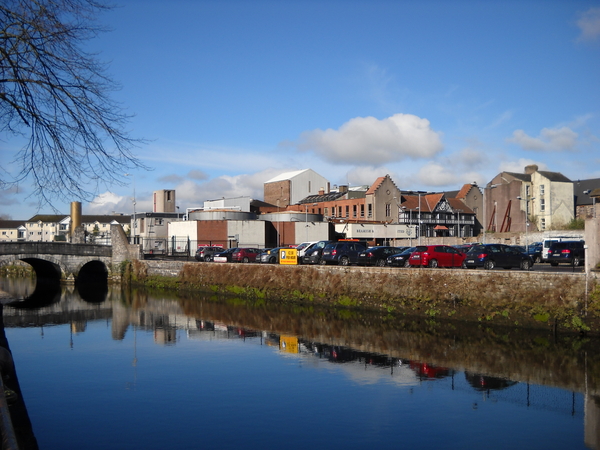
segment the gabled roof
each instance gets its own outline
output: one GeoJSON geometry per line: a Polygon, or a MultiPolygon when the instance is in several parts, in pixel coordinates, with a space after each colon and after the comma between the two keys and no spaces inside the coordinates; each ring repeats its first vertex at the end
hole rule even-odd
{"type": "Polygon", "coordinates": [[[592,198],[598,196],[598,192],[600,189],[600,178],[595,178],[597,179],[579,180],[573,183],[573,187],[576,204],[576,206],[589,205],[593,204],[592,198]],[[590,191],[589,195],[584,192],[590,191]]]}
{"type": "Polygon", "coordinates": [[[23,220],[0,220],[0,228],[5,229],[10,229],[8,228],[14,229],[18,228],[22,226],[25,226],[25,221],[23,220]]]}
{"type": "Polygon", "coordinates": [[[42,214],[37,214],[25,222],[27,222],[31,223],[32,222],[36,222],[40,221],[46,223],[55,223],[59,222],[65,218],[69,216],[65,214],[58,215],[42,214]]]}
{"type": "Polygon", "coordinates": [[[305,169],[301,170],[288,172],[283,173],[272,178],[265,182],[266,183],[276,182],[281,181],[289,180],[301,174],[310,170],[311,169],[305,169]]]}
{"type": "Polygon", "coordinates": [[[471,190],[472,189],[477,186],[471,184],[464,184],[463,186],[458,193],[452,196],[448,195],[446,196],[449,198],[465,199],[471,190]]]}
{"type": "Polygon", "coordinates": [[[386,177],[387,176],[382,176],[384,177],[378,177],[375,182],[371,185],[371,187],[367,190],[366,195],[374,194],[384,181],[385,181],[386,177]]]}
{"type": "Polygon", "coordinates": [[[558,172],[539,171],[537,172],[550,180],[550,181],[555,182],[571,182],[571,180],[562,174],[558,172]]]}
{"type": "Polygon", "coordinates": [[[531,182],[531,175],[529,174],[520,173],[508,172],[502,172],[502,174],[506,174],[512,176],[512,177],[525,182],[531,182]]]}
{"type": "MultiPolygon", "coordinates": [[[[446,198],[444,193],[435,193],[433,194],[427,194],[421,195],[421,212],[430,212],[434,211],[436,207],[443,199],[447,200],[454,211],[460,210],[461,211],[468,214],[475,214],[467,205],[457,198],[446,198]]],[[[419,211],[419,196],[414,194],[409,195],[403,194],[401,206],[412,211],[419,211]]]]}

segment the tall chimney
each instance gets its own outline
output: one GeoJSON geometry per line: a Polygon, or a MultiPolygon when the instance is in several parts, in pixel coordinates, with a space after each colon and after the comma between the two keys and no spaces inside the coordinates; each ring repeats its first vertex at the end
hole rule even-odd
{"type": "Polygon", "coordinates": [[[75,230],[77,227],[81,225],[81,202],[71,202],[70,207],[71,225],[69,234],[72,238],[74,236],[75,230]]]}

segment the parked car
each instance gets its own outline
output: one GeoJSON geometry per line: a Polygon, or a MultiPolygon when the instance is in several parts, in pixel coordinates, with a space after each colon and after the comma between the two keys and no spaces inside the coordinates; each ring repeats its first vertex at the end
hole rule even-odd
{"type": "Polygon", "coordinates": [[[575,266],[581,265],[585,260],[585,256],[584,241],[564,241],[553,243],[549,250],[548,260],[552,266],[557,266],[561,263],[566,263],[575,266]]]}
{"type": "Polygon", "coordinates": [[[388,256],[386,263],[388,266],[399,267],[410,267],[409,259],[411,255],[416,249],[416,247],[409,247],[400,253],[388,256]]]}
{"type": "Polygon", "coordinates": [[[368,248],[364,251],[359,253],[358,258],[358,265],[372,266],[373,265],[381,267],[385,266],[386,264],[387,257],[400,252],[406,248],[402,247],[378,246],[368,248]]]}
{"type": "Polygon", "coordinates": [[[220,252],[214,253],[211,258],[213,262],[231,262],[233,253],[238,249],[236,248],[230,248],[220,252]]]}
{"type": "Polygon", "coordinates": [[[309,246],[305,251],[304,255],[302,259],[303,264],[320,264],[323,249],[326,245],[332,242],[328,240],[323,240],[309,246]]]}
{"type": "Polygon", "coordinates": [[[255,262],[257,257],[261,251],[256,248],[237,248],[235,252],[231,256],[231,262],[239,262],[244,263],[255,262]]]}
{"type": "Polygon", "coordinates": [[[544,239],[542,242],[542,255],[541,253],[542,262],[549,262],[548,258],[550,253],[550,248],[554,243],[566,241],[583,241],[579,237],[569,236],[555,236],[544,239]]]}
{"type": "Polygon", "coordinates": [[[411,255],[409,259],[410,266],[432,267],[430,268],[443,267],[462,267],[462,264],[466,257],[466,255],[453,247],[446,245],[429,245],[425,246],[417,246],[415,250],[411,255]]]}
{"type": "Polygon", "coordinates": [[[534,264],[533,259],[527,254],[526,249],[502,244],[482,244],[473,247],[467,253],[463,267],[470,268],[482,267],[485,269],[490,270],[496,267],[501,267],[506,269],[515,268],[520,268],[524,270],[529,270],[534,264]]]}
{"type": "MultiPolygon", "coordinates": [[[[289,249],[289,247],[279,247],[271,249],[266,249],[260,255],[260,263],[268,263],[272,264],[279,263],[280,251],[284,249],[289,249]]],[[[257,260],[258,262],[258,257],[257,260]]]]}
{"type": "Polygon", "coordinates": [[[194,258],[198,261],[203,261],[207,262],[211,261],[214,254],[215,253],[221,252],[225,250],[223,247],[217,246],[199,246],[194,258]]]}
{"type": "Polygon", "coordinates": [[[542,242],[535,242],[526,246],[526,251],[528,254],[532,259],[534,263],[538,263],[542,262],[542,254],[543,246],[542,242]]]}
{"type": "Polygon", "coordinates": [[[478,245],[480,245],[477,243],[469,243],[465,244],[455,245],[453,247],[460,251],[464,253],[467,253],[473,246],[478,245]]]}
{"type": "Polygon", "coordinates": [[[308,249],[314,244],[318,242],[319,241],[311,241],[309,242],[304,242],[300,244],[296,247],[297,253],[298,263],[301,264],[303,263],[303,258],[305,254],[307,249],[308,249]]]}
{"type": "Polygon", "coordinates": [[[358,261],[358,256],[360,252],[366,250],[366,246],[359,242],[347,241],[338,241],[338,242],[327,244],[323,250],[320,262],[323,265],[333,263],[333,264],[344,265],[356,264],[358,261]]]}

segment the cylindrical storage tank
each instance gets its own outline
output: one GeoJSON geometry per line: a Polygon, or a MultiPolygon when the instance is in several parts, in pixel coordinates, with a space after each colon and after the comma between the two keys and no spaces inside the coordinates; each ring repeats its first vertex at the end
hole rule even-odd
{"type": "Polygon", "coordinates": [[[319,222],[323,221],[323,215],[321,214],[308,213],[295,211],[287,211],[283,212],[264,213],[259,216],[259,220],[262,220],[274,222],[306,222],[319,222]]]}
{"type": "Polygon", "coordinates": [[[82,209],[81,202],[71,202],[70,207],[71,224],[70,225],[70,236],[73,236],[77,227],[81,225],[82,215],[82,209]]]}
{"type": "Polygon", "coordinates": [[[220,210],[217,209],[213,210],[209,210],[205,211],[201,210],[191,211],[188,214],[188,220],[192,221],[223,220],[237,220],[241,221],[246,220],[256,220],[256,214],[251,212],[236,211],[228,210],[220,210]]]}

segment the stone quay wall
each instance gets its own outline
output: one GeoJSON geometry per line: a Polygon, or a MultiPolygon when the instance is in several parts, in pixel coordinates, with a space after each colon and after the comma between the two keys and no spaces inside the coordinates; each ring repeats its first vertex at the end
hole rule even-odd
{"type": "Polygon", "coordinates": [[[209,290],[237,295],[246,295],[286,302],[316,303],[348,308],[367,308],[395,314],[419,315],[432,319],[463,319],[499,325],[541,327],[582,332],[600,333],[600,273],[548,273],[514,270],[459,270],[420,268],[393,268],[321,266],[297,266],[250,264],[233,264],[139,260],[132,262],[128,276],[131,283],[190,290],[209,290]]]}

